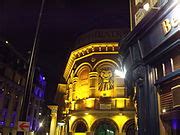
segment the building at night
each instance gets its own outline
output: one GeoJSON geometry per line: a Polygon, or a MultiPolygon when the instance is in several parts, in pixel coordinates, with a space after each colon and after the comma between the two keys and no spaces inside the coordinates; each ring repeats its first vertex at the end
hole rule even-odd
{"type": "Polygon", "coordinates": [[[133,98],[136,109],[136,116],[137,121],[136,125],[136,129],[140,135],[176,135],[180,133],[180,87],[180,18],[180,2],[177,0],[130,0],[131,18],[131,31],[121,42],[120,51],[122,56],[123,68],[127,69],[125,80],[125,86],[127,89],[127,94],[133,98]]]}
{"type": "Polygon", "coordinates": [[[46,82],[45,77],[40,68],[36,68],[34,76],[34,80],[32,88],[32,92],[29,105],[27,120],[28,121],[30,122],[30,131],[37,132],[41,129],[39,129],[39,124],[44,121],[44,115],[47,116],[48,116],[48,111],[47,114],[43,111],[47,111],[47,108],[45,104],[44,97],[46,86],[46,82]]]}
{"type": "Polygon", "coordinates": [[[19,118],[21,107],[21,103],[23,96],[23,94],[26,78],[27,64],[24,58],[12,47],[6,42],[1,41],[0,46],[0,133],[7,134],[7,135],[10,133],[15,134],[17,130],[17,123],[19,118]]]}
{"type": "MultiPolygon", "coordinates": [[[[17,129],[17,124],[18,124],[21,107],[22,99],[24,95],[24,90],[26,81],[27,69],[28,65],[26,59],[22,57],[22,55],[15,50],[7,41],[1,41],[0,44],[0,134],[7,135],[9,134],[16,135],[17,129]]],[[[38,68],[36,68],[35,73],[35,77],[33,85],[30,103],[29,108],[28,121],[30,122],[31,126],[30,130],[33,131],[37,131],[39,124],[38,122],[40,122],[42,117],[42,107],[44,100],[44,95],[46,83],[44,76],[38,68]]]]}
{"type": "Polygon", "coordinates": [[[66,83],[58,85],[56,97],[56,103],[60,102],[61,98],[57,99],[58,95],[64,94],[65,107],[59,106],[63,112],[63,117],[58,119],[58,127],[57,131],[61,132],[61,134],[69,133],[67,134],[80,135],[106,135],[116,135],[125,134],[129,135],[134,134],[134,107],[129,97],[127,97],[127,93],[124,84],[123,73],[119,70],[122,68],[120,64],[119,57],[119,47],[118,42],[120,38],[122,38],[123,33],[122,30],[95,30],[81,36],[77,41],[77,48],[73,50],[70,56],[68,61],[64,72],[64,76],[66,83]],[[65,125],[61,126],[63,122],[65,125]]]}

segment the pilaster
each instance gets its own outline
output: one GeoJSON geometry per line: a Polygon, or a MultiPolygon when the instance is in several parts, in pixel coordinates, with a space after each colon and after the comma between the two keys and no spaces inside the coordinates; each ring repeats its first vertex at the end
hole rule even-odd
{"type": "Polygon", "coordinates": [[[90,87],[89,85],[90,89],[90,97],[96,97],[98,93],[97,91],[98,83],[98,73],[96,72],[91,72],[89,73],[90,81],[90,87]]]}
{"type": "Polygon", "coordinates": [[[75,100],[76,96],[75,98],[75,93],[77,86],[78,77],[74,77],[73,79],[73,83],[72,94],[72,100],[75,100]]]}
{"type": "Polygon", "coordinates": [[[50,135],[55,135],[56,128],[57,118],[57,114],[58,106],[54,105],[51,105],[47,107],[51,110],[51,120],[50,131],[50,135]]]}

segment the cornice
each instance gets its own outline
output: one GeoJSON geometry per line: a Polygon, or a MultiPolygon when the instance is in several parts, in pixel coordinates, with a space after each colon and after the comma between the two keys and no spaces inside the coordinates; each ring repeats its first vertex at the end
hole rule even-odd
{"type": "Polygon", "coordinates": [[[65,70],[64,74],[64,78],[67,80],[76,61],[80,60],[95,54],[101,55],[104,54],[118,54],[118,42],[106,42],[104,43],[92,43],[78,49],[73,51],[70,56],[67,64],[65,70]]]}

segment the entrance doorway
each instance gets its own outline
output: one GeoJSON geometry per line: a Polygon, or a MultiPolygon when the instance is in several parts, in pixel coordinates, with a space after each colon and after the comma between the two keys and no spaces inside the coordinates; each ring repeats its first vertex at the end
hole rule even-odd
{"type": "Polygon", "coordinates": [[[83,121],[79,121],[79,123],[78,121],[75,128],[75,132],[74,135],[86,135],[87,130],[87,126],[86,125],[83,121]]]}
{"type": "Polygon", "coordinates": [[[116,131],[114,126],[110,123],[105,121],[100,121],[102,122],[98,123],[97,127],[95,129],[94,135],[115,135],[115,131],[116,131]]]}

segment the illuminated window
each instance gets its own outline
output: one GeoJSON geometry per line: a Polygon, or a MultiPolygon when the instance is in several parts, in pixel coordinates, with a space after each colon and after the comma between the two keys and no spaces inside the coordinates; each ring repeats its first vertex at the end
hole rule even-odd
{"type": "Polygon", "coordinates": [[[89,70],[90,69],[86,68],[82,70],[79,75],[79,78],[81,85],[84,85],[88,83],[89,74],[89,70]]]}
{"type": "Polygon", "coordinates": [[[78,74],[78,79],[79,77],[77,84],[77,86],[75,92],[75,97],[78,99],[86,98],[89,97],[89,75],[90,69],[87,67],[85,67],[81,69],[78,74]]]}

